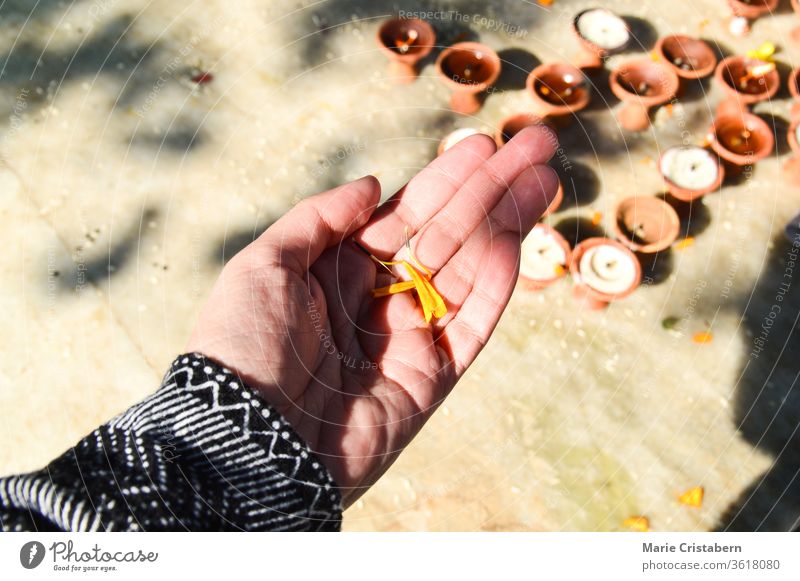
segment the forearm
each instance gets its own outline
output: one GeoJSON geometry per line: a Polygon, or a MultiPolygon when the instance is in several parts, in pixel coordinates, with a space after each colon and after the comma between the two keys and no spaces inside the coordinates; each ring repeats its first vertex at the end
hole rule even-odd
{"type": "Polygon", "coordinates": [[[194,353],[176,359],[157,392],[101,427],[42,470],[29,474],[0,478],[0,521],[4,530],[338,530],[341,522],[341,496],[326,469],[283,418],[233,373],[194,353]]]}

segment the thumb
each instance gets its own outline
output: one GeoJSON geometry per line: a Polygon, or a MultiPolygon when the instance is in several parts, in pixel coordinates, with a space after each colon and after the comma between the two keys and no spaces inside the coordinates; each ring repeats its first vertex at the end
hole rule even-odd
{"type": "Polygon", "coordinates": [[[303,200],[268,229],[257,241],[258,246],[268,246],[278,251],[283,265],[301,274],[306,272],[309,268],[327,248],[339,244],[367,223],[380,201],[380,184],[374,176],[369,175],[357,180],[303,200]]]}

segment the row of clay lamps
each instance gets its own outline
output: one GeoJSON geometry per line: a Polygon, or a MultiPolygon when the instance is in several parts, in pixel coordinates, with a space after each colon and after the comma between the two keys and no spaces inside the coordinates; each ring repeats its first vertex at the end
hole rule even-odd
{"type": "MultiPolygon", "coordinates": [[[[670,195],[680,202],[690,203],[709,193],[719,190],[726,175],[738,175],[747,167],[770,155],[774,148],[774,136],[768,124],[759,117],[743,110],[726,109],[723,103],[707,134],[708,147],[689,145],[673,147],[665,150],[659,161],[659,169],[670,195]]],[[[791,144],[792,136],[791,131],[788,139],[791,144]]]]}
{"type": "MultiPolygon", "coordinates": [[[[590,69],[602,66],[603,59],[624,49],[630,42],[631,36],[627,22],[607,9],[596,8],[580,12],[573,21],[573,29],[581,48],[574,66],[565,63],[540,67],[528,82],[539,79],[551,97],[540,100],[545,113],[563,114],[558,108],[581,109],[578,97],[566,98],[573,91],[571,86],[559,87],[569,75],[581,85],[585,82],[577,69],[590,69]],[[552,66],[562,69],[563,73],[559,78],[552,66]]],[[[501,70],[501,61],[496,52],[484,44],[473,42],[460,42],[444,49],[437,59],[436,67],[439,75],[452,91],[450,105],[454,111],[466,114],[474,113],[480,108],[482,95],[496,82],[501,70]]],[[[395,82],[406,83],[414,81],[418,74],[417,67],[420,61],[430,54],[436,43],[436,35],[430,24],[420,19],[393,18],[384,22],[377,34],[378,45],[390,61],[390,76],[395,82]]],[[[541,96],[545,91],[537,91],[541,96]]]]}
{"type": "Polygon", "coordinates": [[[732,174],[740,173],[743,169],[769,156],[774,150],[774,135],[772,129],[767,122],[750,112],[749,108],[758,103],[770,100],[776,95],[780,87],[780,77],[775,64],[744,56],[732,56],[722,60],[716,68],[715,77],[726,96],[717,109],[715,118],[707,137],[710,147],[726,162],[726,171],[732,174]]]}
{"type": "Polygon", "coordinates": [[[651,109],[667,104],[683,92],[687,83],[707,77],[713,73],[717,64],[717,58],[711,47],[703,40],[683,35],[669,35],[658,40],[654,50],[654,59],[640,59],[624,63],[611,72],[610,85],[613,93],[624,103],[618,114],[618,119],[622,127],[631,131],[641,131],[649,128],[651,109]]]}
{"type": "Polygon", "coordinates": [[[581,304],[593,310],[604,308],[610,303],[628,296],[642,283],[642,266],[635,253],[621,241],[600,237],[589,238],[579,243],[573,250],[566,239],[555,229],[543,223],[538,223],[523,241],[520,266],[520,285],[527,290],[538,291],[550,286],[571,272],[573,283],[573,295],[581,304]]]}
{"type": "MultiPolygon", "coordinates": [[[[481,108],[483,94],[496,82],[501,70],[501,60],[495,51],[483,44],[475,42],[460,42],[446,48],[442,51],[437,60],[436,67],[441,78],[452,90],[450,105],[454,111],[465,114],[472,114],[481,108]]],[[[429,55],[436,43],[435,32],[429,23],[420,19],[393,18],[384,22],[377,32],[378,45],[390,60],[390,75],[395,82],[402,83],[414,82],[418,75],[417,66],[422,59],[429,55]]]]}
{"type": "Polygon", "coordinates": [[[602,237],[590,238],[579,243],[573,251],[561,233],[540,222],[523,242],[520,269],[520,283],[529,290],[539,290],[550,286],[570,271],[574,282],[573,294],[582,303],[593,310],[603,308],[611,302],[628,296],[640,285],[642,277],[642,264],[650,265],[660,253],[668,249],[680,235],[680,219],[675,209],[661,197],[651,196],[626,197],[615,206],[613,231],[616,240],[602,237]]]}

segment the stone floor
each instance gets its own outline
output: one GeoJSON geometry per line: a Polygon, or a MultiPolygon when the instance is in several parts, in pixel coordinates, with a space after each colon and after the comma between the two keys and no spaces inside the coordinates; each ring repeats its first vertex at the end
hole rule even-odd
{"type": "MultiPolygon", "coordinates": [[[[0,5],[0,194],[6,252],[0,254],[3,335],[0,341],[0,474],[37,468],[98,424],[155,388],[165,367],[184,344],[203,298],[225,261],[300,198],[370,172],[392,193],[434,156],[439,138],[455,127],[469,126],[490,132],[504,115],[531,108],[523,89],[525,75],[538,61],[569,60],[577,48],[569,32],[571,17],[589,1],[557,0],[545,8],[532,1],[218,0],[184,3],[144,0],[39,0],[8,0],[0,5]],[[428,59],[414,85],[393,86],[373,39],[379,22],[392,13],[443,8],[434,22],[441,45],[474,37],[496,48],[505,62],[498,88],[475,117],[460,117],[447,110],[448,93],[428,59]],[[212,82],[196,84],[191,77],[208,71],[212,82]]],[[[800,205],[800,191],[781,182],[789,95],[783,90],[776,101],[756,108],[775,124],[780,154],[759,162],[754,175],[707,197],[685,227],[696,243],[662,256],[652,283],[603,312],[581,312],[572,302],[568,279],[539,294],[519,289],[495,337],[455,393],[384,479],[346,513],[347,530],[622,530],[625,517],[646,514],[654,530],[786,529],[800,516],[800,398],[793,388],[800,368],[795,324],[800,310],[800,289],[793,285],[758,357],[752,356],[753,342],[774,305],[791,256],[780,231],[800,205]],[[698,484],[707,490],[702,509],[677,504],[676,494],[698,484]],[[713,342],[695,345],[692,333],[711,330],[713,342]],[[665,317],[681,318],[672,331],[661,327],[665,317]]],[[[585,235],[597,214],[606,228],[615,199],[632,194],[658,194],[663,188],[654,164],[660,151],[684,139],[701,144],[720,94],[712,82],[692,87],[672,110],[658,112],[653,129],[637,136],[620,131],[613,117],[618,104],[600,79],[592,108],[560,133],[568,162],[557,163],[568,194],[563,208],[546,220],[567,233],[585,235]]],[[[638,39],[635,48],[610,62],[645,56],[659,35],[677,31],[714,40],[721,53],[741,52],[773,39],[783,70],[800,59],[787,34],[800,20],[783,1],[777,15],[755,22],[750,38],[736,39],[727,32],[724,0],[677,2],[611,0],[602,3],[628,16],[638,39]]]]}

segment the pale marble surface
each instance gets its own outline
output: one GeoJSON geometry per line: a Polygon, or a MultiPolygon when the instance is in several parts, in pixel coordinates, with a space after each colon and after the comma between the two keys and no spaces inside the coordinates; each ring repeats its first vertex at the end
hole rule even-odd
{"type": "MultiPolygon", "coordinates": [[[[0,343],[0,473],[37,468],[100,422],[155,388],[166,365],[182,349],[202,300],[221,267],[222,247],[228,256],[303,196],[372,172],[390,194],[433,157],[439,138],[460,125],[491,132],[502,116],[531,107],[513,72],[473,119],[460,119],[447,109],[448,94],[428,60],[417,83],[399,88],[387,81],[385,61],[373,42],[379,20],[393,11],[391,1],[208,1],[188,3],[135,0],[43,1],[28,21],[29,2],[18,0],[0,8],[2,183],[5,252],[0,257],[4,333],[0,343]],[[199,70],[211,70],[214,80],[198,88],[189,78],[199,70]]],[[[674,252],[671,276],[598,314],[575,309],[567,279],[538,295],[519,290],[495,337],[462,384],[385,478],[347,513],[346,530],[619,530],[624,517],[645,513],[656,530],[707,530],[771,464],[779,435],[755,446],[774,409],[784,410],[776,425],[787,434],[798,421],[798,401],[767,391],[755,405],[757,421],[737,431],[743,391],[764,387],[763,359],[747,367],[752,332],[775,299],[772,277],[759,281],[759,274],[780,267],[769,246],[799,204],[800,192],[780,184],[780,160],[773,156],[760,163],[753,178],[706,199],[710,222],[691,247],[674,252]],[[675,495],[694,485],[706,486],[706,502],[700,510],[678,506],[675,495]],[[660,321],[667,316],[684,316],[681,335],[663,330],[660,321]],[[696,346],[690,336],[712,326],[713,343],[696,346]],[[756,322],[741,322],[745,308],[756,322]]],[[[607,107],[618,108],[605,89],[579,123],[561,131],[571,169],[562,171],[590,201],[547,218],[550,225],[600,212],[608,229],[614,201],[631,194],[655,194],[663,189],[655,164],[660,151],[686,139],[701,143],[720,94],[711,92],[656,115],[656,128],[636,137],[619,131],[607,107]]],[[[589,2],[558,0],[547,10],[528,2],[440,2],[460,15],[434,23],[449,43],[467,29],[503,53],[509,71],[531,65],[518,50],[530,51],[541,61],[570,58],[578,47],[569,33],[570,17],[589,2]]],[[[669,3],[616,0],[602,4],[649,21],[660,33],[680,32],[718,39],[728,50],[753,48],[769,37],[785,47],[778,60],[800,62],[800,52],[789,44],[786,33],[800,20],[786,11],[756,23],[750,38],[737,41],[726,32],[721,0],[669,3]]],[[[789,104],[783,99],[757,108],[786,118],[789,104]]],[[[772,383],[793,377],[797,370],[785,362],[772,383]]],[[[401,1],[407,11],[434,4],[401,1]]],[[[614,57],[612,63],[643,54],[640,50],[614,57]]],[[[780,482],[765,493],[768,499],[780,494],[780,482]]]]}

